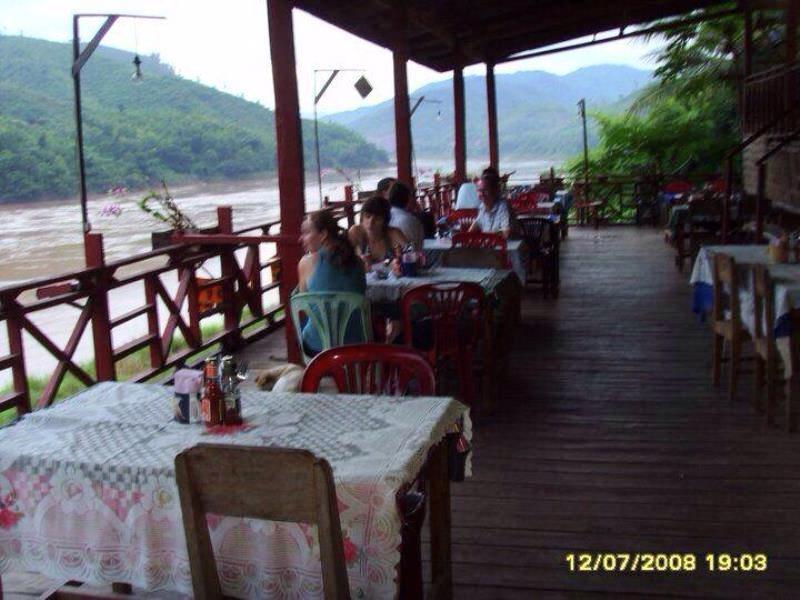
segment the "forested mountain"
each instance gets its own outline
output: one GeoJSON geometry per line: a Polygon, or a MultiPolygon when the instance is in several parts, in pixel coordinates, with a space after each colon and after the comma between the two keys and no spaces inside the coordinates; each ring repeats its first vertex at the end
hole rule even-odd
{"type": "MultiPolygon", "coordinates": [[[[260,105],[179,77],[156,57],[142,57],[144,78],[136,83],[131,80],[133,54],[100,46],[82,71],[83,115],[88,184],[92,190],[104,190],[112,186],[143,187],[163,179],[170,183],[200,179],[240,178],[275,170],[274,113],[260,105]]],[[[14,36],[0,36],[0,202],[70,195],[76,191],[72,79],[70,75],[71,45],[14,36]]],[[[323,167],[353,168],[373,166],[388,162],[386,153],[343,126],[323,123],[319,129],[323,167]]],[[[313,125],[304,121],[304,142],[308,165],[312,165],[313,125]]]]}
{"type": "MultiPolygon", "coordinates": [[[[526,159],[567,157],[581,151],[582,140],[577,105],[579,99],[586,98],[589,111],[620,112],[629,105],[635,93],[652,80],[651,72],[620,65],[600,65],[582,68],[562,76],[542,71],[526,71],[496,75],[500,151],[503,157],[526,159]]],[[[453,142],[452,80],[429,84],[411,93],[411,105],[421,96],[426,100],[419,107],[412,120],[414,149],[418,158],[451,156],[453,142]]],[[[347,126],[390,153],[394,152],[393,103],[389,101],[377,105],[327,116],[322,120],[347,126]]],[[[468,75],[465,79],[467,150],[470,155],[488,155],[485,77],[468,75]]],[[[595,124],[589,120],[590,143],[595,139],[595,124]]]]}

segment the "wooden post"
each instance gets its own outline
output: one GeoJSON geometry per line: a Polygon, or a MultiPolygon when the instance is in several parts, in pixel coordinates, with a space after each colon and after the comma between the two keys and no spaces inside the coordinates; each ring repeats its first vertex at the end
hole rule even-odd
{"type": "Polygon", "coordinates": [[[491,166],[499,170],[498,122],[497,117],[496,92],[494,70],[494,64],[487,62],[486,69],[487,112],[488,120],[489,162],[491,166]]]}
{"type": "MultiPolygon", "coordinates": [[[[240,313],[235,291],[237,270],[235,251],[235,247],[230,245],[220,248],[220,261],[221,275],[223,279],[222,286],[224,327],[226,335],[225,340],[226,351],[232,351],[242,345],[241,331],[239,331],[240,313]]],[[[217,210],[218,225],[217,230],[219,234],[233,234],[232,207],[228,206],[219,206],[217,210]]]]}
{"type": "Polygon", "coordinates": [[[348,228],[352,227],[355,222],[354,214],[355,215],[353,200],[353,185],[346,185],[344,189],[345,197],[345,204],[344,209],[347,221],[348,228]]]}
{"type": "Polygon", "coordinates": [[[785,16],[786,22],[786,62],[788,66],[795,62],[797,54],[797,36],[798,14],[798,0],[786,0],[786,12],[785,16]]]}
{"type": "MultiPolygon", "coordinates": [[[[278,252],[285,267],[281,271],[280,299],[288,315],[290,294],[298,283],[296,267],[301,257],[299,242],[300,228],[305,211],[303,150],[294,47],[291,0],[267,0],[270,45],[275,101],[276,146],[281,223],[281,234],[298,237],[297,241],[278,244],[278,252]]],[[[300,354],[291,318],[285,318],[285,329],[288,357],[291,362],[300,362],[300,354]]]]}
{"type": "Polygon", "coordinates": [[[454,168],[455,180],[457,186],[466,180],[466,156],[465,133],[465,108],[464,89],[463,70],[459,65],[453,72],[454,125],[455,139],[454,148],[455,170],[454,168]]]}
{"type": "Polygon", "coordinates": [[[756,200],[756,238],[755,243],[760,244],[763,236],[763,215],[764,207],[766,182],[767,172],[765,163],[760,163],[758,167],[757,199],[756,200]]]}
{"type": "Polygon", "coordinates": [[[109,307],[108,302],[108,276],[104,268],[105,264],[103,245],[103,236],[99,233],[84,233],[85,262],[87,268],[100,268],[104,270],[94,279],[91,298],[92,306],[92,324],[96,377],[97,381],[110,381],[116,379],[111,332],[109,307]]]}
{"type": "Polygon", "coordinates": [[[398,180],[411,187],[412,183],[411,132],[410,121],[410,112],[407,77],[407,54],[404,29],[401,28],[403,38],[393,52],[394,76],[394,96],[397,173],[398,180]]]}

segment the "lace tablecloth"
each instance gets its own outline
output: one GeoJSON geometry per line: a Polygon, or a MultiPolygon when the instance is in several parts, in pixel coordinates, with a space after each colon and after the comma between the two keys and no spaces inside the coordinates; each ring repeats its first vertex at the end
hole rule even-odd
{"type": "Polygon", "coordinates": [[[493,293],[496,287],[507,278],[512,276],[510,270],[434,267],[422,276],[414,277],[397,277],[391,274],[385,279],[378,279],[375,272],[367,273],[367,298],[372,302],[397,302],[408,289],[421,285],[447,281],[461,281],[472,282],[480,284],[488,294],[493,293]]]}
{"type": "MultiPolygon", "coordinates": [[[[98,384],[52,408],[36,412],[0,433],[0,571],[33,570],[58,579],[72,579],[91,583],[126,582],[143,588],[191,592],[191,579],[173,467],[175,454],[200,442],[306,448],[327,459],[333,468],[351,590],[353,598],[389,598],[395,596],[401,525],[394,497],[400,487],[415,478],[431,447],[463,416],[466,437],[471,435],[468,409],[450,398],[399,398],[248,392],[243,395],[244,430],[224,435],[211,435],[200,425],[181,425],[171,420],[171,387],[109,382],[98,384]]],[[[209,517],[210,530],[225,593],[236,596],[290,598],[322,597],[322,586],[315,526],[209,517]]]]}
{"type": "MultiPolygon", "coordinates": [[[[452,248],[452,240],[447,238],[440,238],[436,239],[424,239],[424,251],[427,264],[431,266],[439,266],[443,259],[444,254],[452,248]]],[[[525,249],[521,240],[508,240],[507,245],[507,250],[511,265],[511,269],[524,284],[526,279],[526,256],[522,253],[525,249]]]]}

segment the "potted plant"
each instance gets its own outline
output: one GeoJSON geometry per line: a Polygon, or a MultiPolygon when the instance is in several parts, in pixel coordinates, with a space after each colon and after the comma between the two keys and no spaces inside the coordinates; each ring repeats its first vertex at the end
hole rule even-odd
{"type": "Polygon", "coordinates": [[[138,203],[139,208],[156,219],[169,225],[171,230],[152,232],[151,237],[153,251],[170,244],[173,233],[180,232],[196,231],[197,227],[193,221],[181,211],[170,194],[165,182],[162,180],[163,193],[152,190],[143,198],[138,203]]]}

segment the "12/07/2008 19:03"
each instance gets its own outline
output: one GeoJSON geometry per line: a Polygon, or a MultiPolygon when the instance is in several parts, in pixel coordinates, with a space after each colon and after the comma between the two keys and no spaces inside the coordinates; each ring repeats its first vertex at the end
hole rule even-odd
{"type": "Polygon", "coordinates": [[[687,553],[587,552],[585,553],[568,553],[563,557],[570,572],[662,572],[666,573],[693,572],[701,569],[710,572],[763,572],[767,570],[768,564],[767,554],[761,553],[711,553],[703,555],[687,553]]]}

